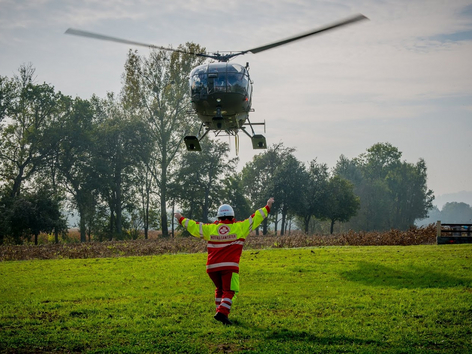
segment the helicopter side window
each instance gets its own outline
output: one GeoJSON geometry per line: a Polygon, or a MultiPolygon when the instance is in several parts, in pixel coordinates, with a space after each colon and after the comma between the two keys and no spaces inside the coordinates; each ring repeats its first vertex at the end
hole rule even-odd
{"type": "Polygon", "coordinates": [[[248,85],[248,81],[246,76],[244,74],[240,73],[228,73],[228,92],[240,93],[241,94],[246,94],[248,85]]]}

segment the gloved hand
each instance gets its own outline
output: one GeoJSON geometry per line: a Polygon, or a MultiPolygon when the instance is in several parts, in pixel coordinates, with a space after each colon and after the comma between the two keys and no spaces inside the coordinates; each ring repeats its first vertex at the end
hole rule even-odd
{"type": "Polygon", "coordinates": [[[274,198],[272,197],[267,201],[267,205],[270,207],[268,208],[272,208],[272,204],[274,203],[274,198]]]}

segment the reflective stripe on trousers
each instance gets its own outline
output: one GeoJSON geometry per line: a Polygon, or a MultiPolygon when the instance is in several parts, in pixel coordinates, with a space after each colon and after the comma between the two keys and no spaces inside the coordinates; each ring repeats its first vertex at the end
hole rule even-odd
{"type": "Polygon", "coordinates": [[[239,264],[234,262],[222,262],[220,263],[216,263],[207,265],[206,268],[207,269],[213,269],[223,267],[235,267],[239,269],[239,264]]]}

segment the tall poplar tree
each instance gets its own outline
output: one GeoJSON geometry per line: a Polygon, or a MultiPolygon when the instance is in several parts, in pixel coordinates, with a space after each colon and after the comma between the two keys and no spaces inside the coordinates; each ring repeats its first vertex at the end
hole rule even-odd
{"type": "MultiPolygon", "coordinates": [[[[188,79],[190,71],[196,66],[203,63],[204,59],[196,56],[177,52],[159,51],[153,50],[148,57],[139,56],[137,52],[130,51],[125,65],[124,84],[122,91],[122,96],[124,104],[135,110],[147,123],[152,138],[155,144],[153,149],[148,167],[158,187],[158,193],[160,198],[161,228],[163,236],[168,236],[167,204],[168,198],[168,175],[173,161],[182,145],[183,137],[189,132],[190,126],[195,125],[195,121],[189,112],[190,108],[190,100],[188,79]]],[[[201,52],[205,50],[192,42],[178,47],[179,50],[195,52],[201,52]]]]}

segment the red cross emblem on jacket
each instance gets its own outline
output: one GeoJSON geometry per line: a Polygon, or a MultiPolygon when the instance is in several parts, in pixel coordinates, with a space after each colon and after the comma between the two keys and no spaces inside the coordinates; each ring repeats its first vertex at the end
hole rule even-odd
{"type": "Polygon", "coordinates": [[[221,225],[218,229],[218,234],[220,235],[224,235],[228,234],[229,230],[230,231],[229,227],[225,225],[221,225]]]}

